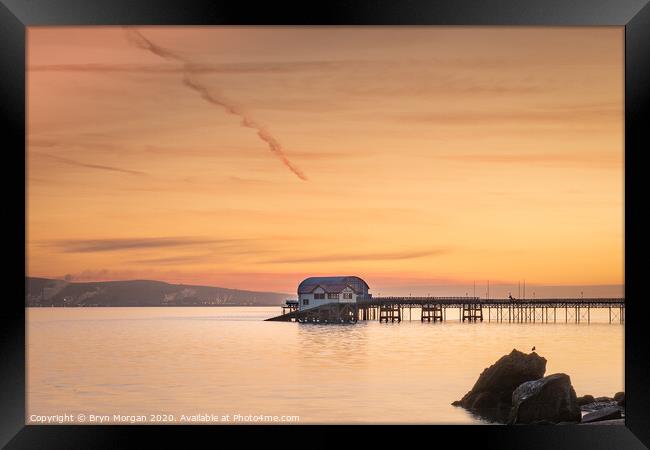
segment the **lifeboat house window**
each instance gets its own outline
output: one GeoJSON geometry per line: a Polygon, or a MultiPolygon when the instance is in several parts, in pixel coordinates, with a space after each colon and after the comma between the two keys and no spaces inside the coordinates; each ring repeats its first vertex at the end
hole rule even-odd
{"type": "Polygon", "coordinates": [[[323,293],[315,293],[314,295],[314,299],[318,300],[319,299],[325,299],[325,294],[323,293]]]}
{"type": "Polygon", "coordinates": [[[343,299],[352,299],[352,293],[343,293],[343,299]]]}
{"type": "Polygon", "coordinates": [[[303,305],[309,305],[309,299],[303,299],[303,305]]]}
{"type": "Polygon", "coordinates": [[[328,299],[338,299],[339,297],[337,293],[328,293],[328,299]]]}

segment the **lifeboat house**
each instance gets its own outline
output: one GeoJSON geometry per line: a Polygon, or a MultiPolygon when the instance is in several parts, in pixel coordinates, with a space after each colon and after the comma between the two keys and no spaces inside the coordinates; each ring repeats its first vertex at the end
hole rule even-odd
{"type": "Polygon", "coordinates": [[[356,276],[335,276],[331,277],[310,277],[304,280],[299,284],[297,293],[298,295],[299,309],[303,310],[331,303],[355,303],[361,299],[367,299],[372,296],[368,293],[369,288],[368,284],[362,279],[356,276]]]}

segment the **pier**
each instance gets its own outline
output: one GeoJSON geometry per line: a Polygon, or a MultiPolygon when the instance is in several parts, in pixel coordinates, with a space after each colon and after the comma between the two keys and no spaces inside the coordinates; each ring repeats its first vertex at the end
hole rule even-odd
{"type": "Polygon", "coordinates": [[[473,323],[480,322],[521,323],[590,323],[592,310],[599,309],[608,311],[609,324],[616,323],[623,324],[625,320],[625,298],[575,298],[491,299],[475,297],[369,297],[352,303],[344,302],[334,302],[302,310],[294,309],[287,313],[283,308],[283,314],[266,320],[271,321],[293,321],[305,323],[355,323],[359,321],[400,322],[404,320],[412,320],[413,310],[420,313],[420,321],[431,323],[453,321],[473,323]]]}

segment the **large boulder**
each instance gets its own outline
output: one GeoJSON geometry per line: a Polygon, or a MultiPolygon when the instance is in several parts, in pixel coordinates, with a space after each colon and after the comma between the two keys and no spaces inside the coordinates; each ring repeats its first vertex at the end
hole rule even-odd
{"type": "Polygon", "coordinates": [[[513,424],[576,422],[581,422],[581,410],[577,403],[577,397],[568,375],[561,373],[550,375],[540,379],[523,383],[512,393],[512,408],[508,423],[513,424]]]}
{"type": "Polygon", "coordinates": [[[526,354],[513,348],[511,353],[502,357],[491,366],[483,370],[472,389],[460,400],[451,404],[461,406],[471,410],[487,412],[496,409],[510,408],[513,391],[524,382],[541,378],[544,374],[546,367],[546,359],[536,353],[526,354]]]}

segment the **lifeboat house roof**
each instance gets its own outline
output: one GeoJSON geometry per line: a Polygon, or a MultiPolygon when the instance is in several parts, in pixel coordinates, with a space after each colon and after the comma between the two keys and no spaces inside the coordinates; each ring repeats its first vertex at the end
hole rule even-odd
{"type": "Polygon", "coordinates": [[[341,293],[346,287],[350,287],[356,294],[367,294],[369,287],[367,283],[361,278],[354,276],[334,276],[332,277],[309,277],[301,282],[298,287],[298,294],[308,294],[313,292],[319,286],[324,289],[326,293],[341,293]]]}

